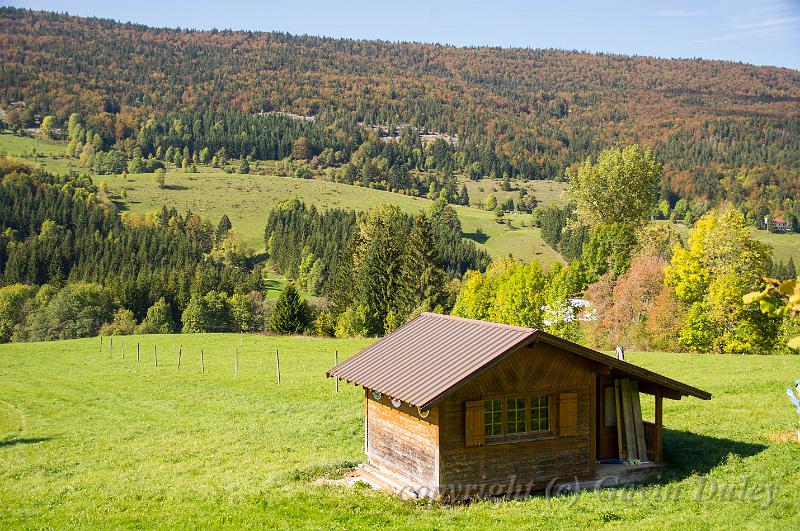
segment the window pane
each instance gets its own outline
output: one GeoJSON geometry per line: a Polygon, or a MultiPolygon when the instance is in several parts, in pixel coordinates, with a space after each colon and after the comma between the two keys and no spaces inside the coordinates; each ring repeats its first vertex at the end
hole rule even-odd
{"type": "Polygon", "coordinates": [[[498,435],[502,435],[502,421],[501,408],[502,404],[501,400],[486,400],[484,403],[484,432],[486,436],[498,435]]]}
{"type": "Polygon", "coordinates": [[[510,434],[525,432],[525,398],[513,398],[507,400],[506,408],[507,422],[507,433],[510,434]]]}
{"type": "Polygon", "coordinates": [[[549,430],[549,419],[548,396],[546,395],[531,398],[530,403],[531,403],[530,412],[531,425],[530,430],[533,432],[549,430]]]}

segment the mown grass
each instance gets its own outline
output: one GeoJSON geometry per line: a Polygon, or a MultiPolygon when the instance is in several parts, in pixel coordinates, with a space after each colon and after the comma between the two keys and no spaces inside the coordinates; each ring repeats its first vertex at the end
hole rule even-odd
{"type": "MultiPolygon", "coordinates": [[[[404,501],[370,489],[315,485],[314,478],[333,476],[363,460],[363,393],[344,382],[338,395],[324,373],[332,364],[336,349],[342,360],[371,341],[224,335],[115,337],[113,356],[106,338],[102,353],[97,339],[0,346],[0,528],[220,527],[405,528],[616,527],[661,528],[796,528],[800,522],[800,443],[774,441],[770,436],[798,427],[798,419],[784,392],[800,373],[800,357],[747,357],[654,353],[629,355],[632,361],[711,391],[713,400],[665,401],[667,473],[641,490],[587,492],[550,501],[541,495],[528,500],[452,507],[404,501]],[[741,486],[746,476],[750,486],[745,500],[711,495],[711,484],[741,486]],[[282,384],[275,384],[275,348],[281,352],[282,384]],[[773,488],[771,503],[763,491],[748,502],[753,488],[773,488]],[[239,378],[234,380],[234,349],[239,348],[239,378]],[[206,373],[200,373],[199,348],[205,351],[206,373]],[[153,344],[158,345],[159,367],[154,367],[153,344]],[[177,350],[183,345],[182,367],[177,369],[177,350]],[[135,342],[141,343],[141,362],[135,359],[135,342]]],[[[652,403],[645,402],[645,416],[652,415],[652,403]]]]}
{"type": "Polygon", "coordinates": [[[567,202],[564,192],[567,188],[567,183],[548,180],[533,180],[529,181],[515,180],[511,181],[512,190],[504,192],[501,188],[501,180],[486,178],[476,181],[461,177],[458,184],[467,184],[470,200],[472,204],[483,203],[489,194],[493,194],[500,201],[510,197],[516,200],[519,196],[519,189],[524,188],[529,194],[533,194],[539,202],[539,205],[544,207],[554,204],[561,206],[567,202]]]}

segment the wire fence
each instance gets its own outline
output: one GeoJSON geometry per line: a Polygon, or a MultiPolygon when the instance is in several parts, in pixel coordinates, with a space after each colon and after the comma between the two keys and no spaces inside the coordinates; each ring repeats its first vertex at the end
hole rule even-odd
{"type": "MultiPolygon", "coordinates": [[[[210,373],[211,369],[206,362],[207,348],[199,347],[192,351],[179,342],[176,346],[173,337],[171,350],[166,352],[162,343],[160,348],[157,342],[152,343],[152,352],[149,344],[145,345],[142,341],[128,341],[126,346],[125,336],[99,336],[99,352],[113,359],[127,360],[134,361],[138,364],[151,364],[155,368],[167,368],[172,367],[179,371],[186,371],[198,370],[202,374],[210,373]],[[186,360],[190,357],[199,362],[199,366],[187,366],[186,360]],[[159,360],[159,352],[161,356],[161,364],[159,360]]],[[[258,348],[256,354],[262,354],[259,360],[253,364],[258,369],[258,374],[271,378],[275,384],[282,385],[283,381],[282,356],[280,348],[262,349],[258,348]]],[[[231,363],[227,366],[214,365],[214,370],[231,371],[234,380],[238,380],[240,376],[240,350],[244,345],[244,338],[240,335],[240,345],[231,347],[229,353],[224,346],[214,350],[215,360],[219,360],[218,356],[229,357],[231,363]],[[224,354],[219,352],[225,350],[224,354]]],[[[331,367],[339,365],[339,351],[335,350],[330,356],[331,367]]],[[[337,394],[340,390],[339,378],[333,378],[333,388],[337,394]]]]}

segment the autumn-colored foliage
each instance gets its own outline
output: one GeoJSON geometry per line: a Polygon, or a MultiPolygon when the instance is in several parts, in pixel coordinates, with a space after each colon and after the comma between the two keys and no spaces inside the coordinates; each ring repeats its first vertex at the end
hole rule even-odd
{"type": "Polygon", "coordinates": [[[25,106],[10,109],[6,119],[13,127],[36,126],[41,117],[52,115],[56,124],[65,124],[73,111],[87,118],[87,130],[106,130],[120,142],[134,134],[153,113],[211,110],[254,114],[280,112],[346,131],[342,124],[358,124],[396,133],[406,124],[421,132],[432,131],[458,143],[458,163],[481,162],[483,172],[494,177],[561,178],[566,167],[613,145],[635,143],[651,147],[664,165],[664,192],[681,196],[749,202],[753,211],[762,199],[777,207],[784,198],[800,195],[800,73],[790,69],[718,61],[674,60],[557,50],[470,48],[413,43],[333,39],[280,33],[152,28],[100,19],[0,7],[0,106],[23,100],[25,106]]]}

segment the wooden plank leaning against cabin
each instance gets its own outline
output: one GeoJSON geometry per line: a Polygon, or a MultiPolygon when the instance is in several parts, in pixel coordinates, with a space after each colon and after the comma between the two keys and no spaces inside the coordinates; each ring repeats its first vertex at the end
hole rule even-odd
{"type": "Polygon", "coordinates": [[[636,437],[637,452],[640,460],[648,460],[648,455],[646,443],[642,416],[638,382],[632,379],[629,384],[629,389],[633,413],[634,429],[636,437]]]}
{"type": "Polygon", "coordinates": [[[620,383],[621,390],[623,417],[623,424],[625,439],[625,445],[628,459],[639,459],[636,442],[636,434],[634,424],[633,409],[630,391],[630,382],[626,379],[622,379],[620,383]]]}
{"type": "Polygon", "coordinates": [[[616,415],[617,437],[619,456],[620,460],[628,457],[627,450],[624,439],[625,438],[624,427],[624,422],[622,410],[622,388],[620,379],[614,379],[614,392],[616,415]]]}

